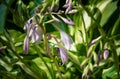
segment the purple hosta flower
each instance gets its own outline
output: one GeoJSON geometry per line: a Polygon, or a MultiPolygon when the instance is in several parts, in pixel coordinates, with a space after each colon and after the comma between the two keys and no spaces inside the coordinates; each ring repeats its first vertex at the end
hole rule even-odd
{"type": "Polygon", "coordinates": [[[40,29],[42,28],[37,25],[33,26],[33,27],[30,31],[29,36],[31,39],[31,41],[29,42],[33,43],[34,43],[34,42],[38,44],[40,41],[42,37],[43,33],[42,29],[40,29]]]}
{"type": "Polygon", "coordinates": [[[63,64],[67,62],[68,60],[68,56],[67,51],[64,47],[60,46],[59,45],[60,56],[63,64]]]}
{"type": "Polygon", "coordinates": [[[23,48],[25,53],[27,54],[29,49],[29,37],[27,35],[24,40],[24,48],[23,48]]]}
{"type": "Polygon", "coordinates": [[[103,55],[104,59],[106,60],[108,58],[109,54],[109,50],[107,49],[105,49],[103,55]]]}
{"type": "Polygon", "coordinates": [[[60,20],[53,15],[51,15],[53,19],[57,22],[60,22],[60,20]]]}
{"type": "Polygon", "coordinates": [[[101,36],[100,36],[97,38],[92,40],[88,45],[90,46],[94,44],[99,40],[101,39],[101,36]]]}
{"type": "Polygon", "coordinates": [[[66,49],[69,49],[71,47],[72,41],[72,40],[68,34],[61,30],[60,33],[62,43],[64,44],[66,49]]]}
{"type": "Polygon", "coordinates": [[[70,25],[74,25],[74,22],[71,20],[69,20],[59,15],[57,16],[60,17],[65,23],[70,25]]]}
{"type": "Polygon", "coordinates": [[[43,33],[43,32],[40,26],[37,25],[35,21],[34,17],[30,18],[25,24],[24,29],[27,30],[27,34],[24,40],[24,50],[27,54],[28,53],[29,45],[29,41],[32,43],[39,43],[42,37],[43,33]]]}

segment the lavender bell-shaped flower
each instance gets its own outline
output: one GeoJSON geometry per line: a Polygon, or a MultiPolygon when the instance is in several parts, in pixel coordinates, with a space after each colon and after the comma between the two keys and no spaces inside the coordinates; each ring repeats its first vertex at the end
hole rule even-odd
{"type": "Polygon", "coordinates": [[[37,25],[35,20],[34,17],[30,18],[25,24],[24,29],[27,30],[27,34],[24,40],[24,52],[27,53],[28,53],[29,47],[29,41],[32,43],[39,43],[42,37],[43,33],[41,27],[40,27],[37,25]]]}
{"type": "Polygon", "coordinates": [[[33,26],[33,27],[30,32],[29,35],[29,36],[31,39],[31,41],[29,42],[33,43],[34,43],[34,42],[38,44],[40,41],[42,37],[43,33],[41,27],[38,27],[38,25],[37,25],[33,26]]]}
{"type": "Polygon", "coordinates": [[[66,49],[69,49],[71,47],[72,41],[72,40],[68,34],[61,30],[60,33],[62,43],[64,44],[66,49]]]}
{"type": "Polygon", "coordinates": [[[107,49],[105,49],[103,55],[104,59],[106,60],[108,58],[109,54],[109,50],[107,49]]]}
{"type": "Polygon", "coordinates": [[[53,36],[58,45],[58,49],[59,47],[58,52],[60,52],[60,56],[63,64],[67,62],[68,61],[68,57],[67,50],[62,46],[61,45],[58,41],[56,37],[57,36],[53,36]]]}
{"type": "Polygon", "coordinates": [[[67,51],[64,47],[60,46],[59,45],[60,56],[63,64],[67,62],[68,60],[68,56],[67,51]]]}

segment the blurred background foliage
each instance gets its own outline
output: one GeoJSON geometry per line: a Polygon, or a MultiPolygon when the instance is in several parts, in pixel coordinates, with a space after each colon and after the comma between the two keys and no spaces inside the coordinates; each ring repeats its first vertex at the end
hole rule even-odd
{"type": "MultiPolygon", "coordinates": [[[[77,12],[73,14],[68,14],[64,13],[60,15],[66,18],[70,19],[74,22],[74,26],[66,24],[62,21],[61,24],[57,24],[59,28],[60,28],[65,31],[68,35],[70,35],[73,41],[73,45],[69,51],[68,49],[68,62],[62,65],[61,64],[61,60],[58,53],[57,52],[57,47],[55,47],[54,42],[55,41],[51,41],[50,48],[50,50],[55,53],[52,53],[53,56],[49,56],[46,52],[45,49],[44,42],[42,39],[40,44],[30,44],[29,53],[25,54],[23,50],[24,36],[25,38],[26,33],[23,29],[24,26],[26,21],[36,14],[35,11],[39,10],[43,10],[43,14],[49,7],[52,8],[58,4],[60,6],[59,7],[58,11],[52,11],[56,13],[60,11],[64,11],[66,10],[62,7],[65,5],[65,1],[59,0],[43,0],[45,1],[39,0],[0,0],[0,55],[0,79],[119,79],[120,77],[120,30],[119,32],[120,26],[120,1],[118,0],[69,0],[72,1],[73,9],[77,10],[77,12]],[[109,57],[105,58],[104,53],[105,55],[105,50],[108,50],[108,56],[109,57]],[[56,4],[55,4],[56,1],[58,3],[56,4]]],[[[60,37],[59,31],[55,29],[52,25],[48,23],[48,24],[45,25],[46,31],[46,33],[55,34],[59,39],[60,37]]],[[[45,17],[44,22],[51,20],[49,11],[48,13],[45,17]]]]}

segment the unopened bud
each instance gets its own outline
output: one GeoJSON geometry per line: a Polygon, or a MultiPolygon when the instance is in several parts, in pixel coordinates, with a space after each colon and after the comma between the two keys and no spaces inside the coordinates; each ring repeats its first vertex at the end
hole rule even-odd
{"type": "Polygon", "coordinates": [[[90,46],[94,44],[99,40],[101,39],[101,36],[100,36],[97,38],[92,40],[88,45],[90,46]]]}
{"type": "Polygon", "coordinates": [[[107,49],[105,49],[103,54],[105,54],[103,56],[105,60],[108,58],[109,54],[109,50],[107,49]]]}

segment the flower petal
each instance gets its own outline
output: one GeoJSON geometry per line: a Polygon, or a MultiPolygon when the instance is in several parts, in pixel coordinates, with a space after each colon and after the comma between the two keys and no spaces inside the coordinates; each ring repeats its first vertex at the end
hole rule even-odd
{"type": "Polygon", "coordinates": [[[29,49],[29,37],[27,35],[24,40],[24,50],[25,54],[27,54],[29,49]]]}
{"type": "Polygon", "coordinates": [[[63,47],[60,46],[59,48],[60,52],[60,56],[63,64],[67,62],[68,61],[68,57],[67,50],[63,47]]]}
{"type": "Polygon", "coordinates": [[[67,50],[68,49],[71,47],[72,41],[72,40],[68,34],[63,31],[60,31],[61,39],[61,40],[65,46],[67,50]]]}

